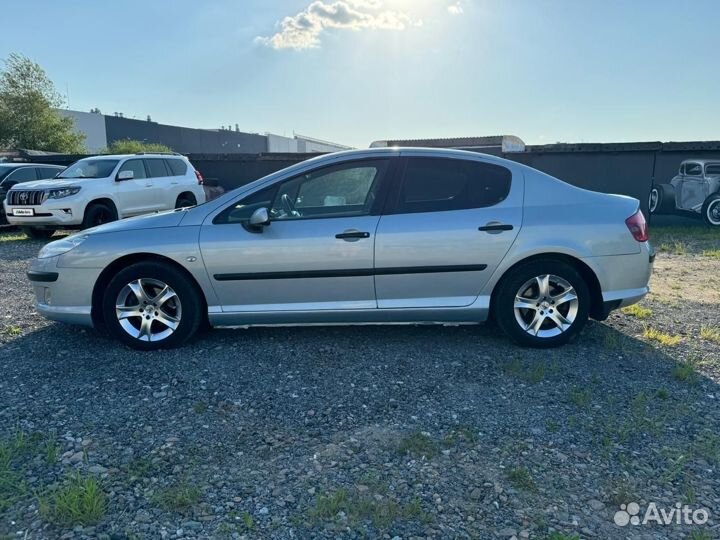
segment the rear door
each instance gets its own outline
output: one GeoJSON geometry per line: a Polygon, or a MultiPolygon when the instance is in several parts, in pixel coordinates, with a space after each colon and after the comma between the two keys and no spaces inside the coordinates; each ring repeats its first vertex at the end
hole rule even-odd
{"type": "Polygon", "coordinates": [[[379,308],[455,307],[470,305],[475,301],[484,285],[502,260],[519,232],[522,220],[523,174],[489,162],[443,157],[429,157],[404,152],[402,180],[389,200],[389,206],[381,217],[376,234],[375,255],[375,286],[379,308]]]}
{"type": "Polygon", "coordinates": [[[162,158],[145,158],[146,169],[153,185],[148,192],[148,202],[152,210],[165,210],[174,208],[175,204],[175,198],[172,193],[171,176],[171,172],[162,158]]]}

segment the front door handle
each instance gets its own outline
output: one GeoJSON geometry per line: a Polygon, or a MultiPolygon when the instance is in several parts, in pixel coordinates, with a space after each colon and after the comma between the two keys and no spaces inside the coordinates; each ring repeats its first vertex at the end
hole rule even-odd
{"type": "Polygon", "coordinates": [[[479,227],[479,231],[483,232],[487,232],[491,234],[496,234],[505,231],[510,231],[514,229],[513,225],[509,224],[504,224],[497,222],[491,222],[483,226],[479,227]]]}
{"type": "Polygon", "coordinates": [[[345,231],[345,232],[334,235],[336,239],[352,240],[353,239],[365,239],[370,237],[370,232],[352,231],[345,231]]]}

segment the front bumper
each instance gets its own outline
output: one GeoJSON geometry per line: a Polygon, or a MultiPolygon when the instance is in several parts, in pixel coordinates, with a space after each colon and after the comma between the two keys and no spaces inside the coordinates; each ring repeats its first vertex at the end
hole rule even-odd
{"type": "Polygon", "coordinates": [[[27,275],[33,286],[37,309],[40,314],[49,319],[66,323],[93,326],[91,313],[92,309],[92,296],[93,286],[102,269],[84,268],[58,268],[58,260],[63,256],[58,256],[45,259],[37,259],[33,261],[27,275]]]}
{"type": "Polygon", "coordinates": [[[55,226],[60,227],[78,225],[82,223],[83,215],[82,209],[76,207],[72,204],[62,203],[62,199],[50,204],[46,203],[42,205],[32,206],[28,206],[8,205],[4,203],[5,212],[7,221],[12,225],[25,226],[55,226]],[[12,214],[14,209],[32,210],[33,216],[16,216],[12,214]]]}

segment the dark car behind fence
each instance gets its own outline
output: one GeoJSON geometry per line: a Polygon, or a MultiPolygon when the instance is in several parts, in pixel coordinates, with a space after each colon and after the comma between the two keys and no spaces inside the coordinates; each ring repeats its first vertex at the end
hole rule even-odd
{"type": "MultiPolygon", "coordinates": [[[[558,144],[539,146],[528,146],[525,152],[499,154],[506,158],[525,164],[580,187],[600,192],[624,194],[639,199],[644,213],[649,216],[648,201],[650,190],[654,183],[667,183],[676,175],[681,162],[686,159],[720,159],[720,141],[706,142],[676,143],[660,143],[558,144]]],[[[189,159],[206,179],[216,180],[226,191],[241,186],[266,175],[318,155],[314,154],[287,154],[261,153],[257,154],[188,154],[189,159]]],[[[27,158],[46,163],[67,165],[84,156],[58,155],[27,158]]]]}

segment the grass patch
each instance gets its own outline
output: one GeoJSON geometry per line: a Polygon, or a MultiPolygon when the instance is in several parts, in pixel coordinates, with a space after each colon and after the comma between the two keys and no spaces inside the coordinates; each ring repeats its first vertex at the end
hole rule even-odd
{"type": "Polygon", "coordinates": [[[158,492],[155,497],[155,502],[165,510],[184,513],[199,503],[201,497],[201,493],[198,487],[188,484],[185,480],[172,486],[163,489],[158,492]]]}
{"type": "Polygon", "coordinates": [[[643,337],[651,341],[653,341],[665,346],[675,346],[680,343],[682,338],[680,336],[668,334],[658,330],[650,327],[646,327],[643,333],[643,337]]]}
{"type": "Polygon", "coordinates": [[[693,443],[693,450],[696,455],[714,465],[720,465],[720,435],[708,431],[700,434],[698,436],[693,443]]]}
{"type": "Polygon", "coordinates": [[[106,512],[106,496],[100,484],[95,477],[76,474],[71,476],[67,483],[45,497],[41,497],[39,506],[41,514],[51,521],[63,526],[91,525],[100,521],[106,512]]]}
{"type": "Polygon", "coordinates": [[[568,395],[569,401],[575,405],[580,408],[586,408],[590,403],[592,398],[592,394],[590,389],[584,389],[577,387],[573,387],[570,391],[568,395]]]}
{"type": "Polygon", "coordinates": [[[49,438],[45,443],[43,447],[43,453],[45,462],[49,465],[53,465],[58,461],[59,447],[57,441],[53,438],[49,438]]]}
{"type": "Polygon", "coordinates": [[[508,480],[512,486],[518,489],[526,491],[536,491],[537,487],[529,471],[525,468],[516,468],[508,470],[506,475],[508,480]]]}
{"type": "Polygon", "coordinates": [[[653,227],[651,230],[651,242],[660,250],[668,253],[683,254],[687,252],[701,253],[705,250],[713,251],[717,250],[717,231],[710,227],[692,226],[676,226],[674,227],[653,227]]]}
{"type": "Polygon", "coordinates": [[[403,437],[400,441],[397,449],[399,454],[429,459],[434,457],[438,454],[439,450],[437,443],[427,434],[419,431],[417,431],[403,437]]]}
{"type": "Polygon", "coordinates": [[[16,326],[7,326],[3,331],[3,333],[9,336],[14,337],[20,336],[22,334],[22,330],[20,327],[16,326]]]}
{"type": "Polygon", "coordinates": [[[677,241],[662,242],[658,247],[658,251],[665,253],[677,255],[683,255],[687,254],[687,246],[684,241],[677,241]]]}
{"type": "Polygon", "coordinates": [[[703,256],[716,259],[720,259],[720,249],[715,249],[713,250],[704,250],[702,253],[703,256]]]}
{"type": "Polygon", "coordinates": [[[692,384],[696,382],[698,378],[698,374],[695,366],[693,362],[688,361],[684,363],[678,364],[673,367],[672,373],[672,377],[677,381],[692,384]]]}
{"type": "Polygon", "coordinates": [[[633,304],[635,305],[628,306],[621,309],[622,313],[634,317],[638,319],[645,319],[649,318],[652,314],[652,310],[648,308],[643,307],[638,304],[633,304]]]}
{"type": "Polygon", "coordinates": [[[687,540],[712,540],[712,536],[705,530],[696,529],[691,531],[689,535],[687,536],[687,540]]]}
{"type": "Polygon", "coordinates": [[[702,326],[700,332],[700,337],[703,339],[714,342],[720,345],[720,329],[712,327],[706,326],[702,326]]]}
{"type": "Polygon", "coordinates": [[[623,478],[623,479],[616,480],[610,483],[606,490],[608,501],[614,506],[618,507],[622,504],[627,504],[638,499],[637,495],[633,486],[628,480],[623,478]]]}
{"type": "Polygon", "coordinates": [[[454,429],[445,435],[442,442],[443,446],[448,447],[452,447],[462,443],[466,443],[473,444],[477,442],[478,438],[476,431],[470,427],[463,426],[454,429]]]}
{"type": "Polygon", "coordinates": [[[546,540],[580,540],[580,536],[576,534],[566,534],[554,531],[550,535],[546,537],[546,540]]]}
{"type": "Polygon", "coordinates": [[[4,233],[0,234],[0,242],[6,242],[26,240],[29,238],[23,233],[13,232],[4,233]]]}
{"type": "Polygon", "coordinates": [[[544,363],[540,363],[534,362],[527,364],[518,359],[515,359],[510,362],[503,365],[503,373],[506,375],[515,377],[529,384],[536,384],[545,379],[546,373],[546,367],[544,363]]]}
{"type": "Polygon", "coordinates": [[[664,388],[660,388],[656,390],[655,395],[658,399],[665,400],[669,399],[670,395],[668,390],[664,388]]]}
{"type": "Polygon", "coordinates": [[[430,522],[431,516],[424,511],[419,500],[415,499],[408,503],[402,503],[388,497],[378,498],[349,492],[344,489],[339,489],[331,493],[318,496],[313,504],[307,511],[307,515],[311,523],[315,525],[335,521],[341,512],[345,514],[350,524],[355,525],[361,522],[371,522],[377,529],[386,529],[395,522],[399,520],[411,520],[426,523],[430,522]]]}
{"type": "Polygon", "coordinates": [[[206,412],[208,409],[208,405],[206,402],[202,401],[198,401],[193,404],[193,408],[194,412],[198,414],[202,414],[206,412]]]}

